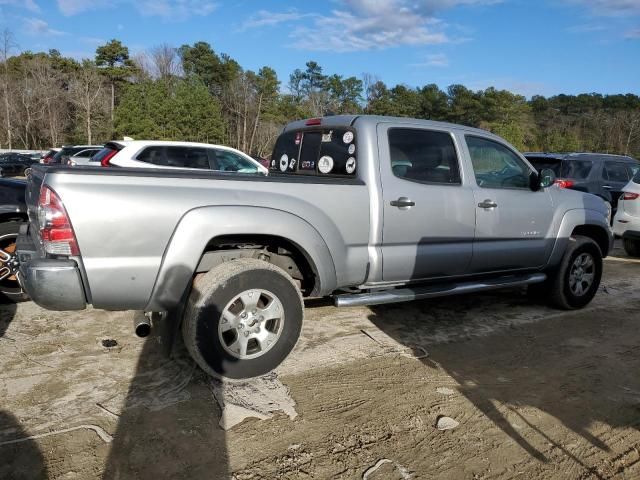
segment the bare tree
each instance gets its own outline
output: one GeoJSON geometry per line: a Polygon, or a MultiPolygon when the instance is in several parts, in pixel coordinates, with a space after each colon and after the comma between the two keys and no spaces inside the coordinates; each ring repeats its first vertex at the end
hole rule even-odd
{"type": "Polygon", "coordinates": [[[9,149],[12,150],[12,131],[9,92],[9,81],[10,81],[8,65],[8,59],[13,49],[18,46],[14,43],[12,32],[9,29],[5,28],[2,33],[0,49],[0,61],[3,65],[4,72],[2,85],[3,91],[3,97],[4,103],[7,139],[9,149]]]}
{"type": "Polygon", "coordinates": [[[148,58],[153,76],[160,79],[165,80],[176,77],[181,74],[180,60],[177,49],[166,44],[162,44],[150,50],[148,58]]]}
{"type": "Polygon", "coordinates": [[[108,100],[105,94],[105,87],[103,78],[93,63],[88,61],[84,61],[82,66],[77,73],[71,80],[69,86],[69,101],[78,108],[78,112],[84,123],[88,144],[93,144],[93,132],[92,128],[102,113],[103,115],[108,108],[108,100]]]}

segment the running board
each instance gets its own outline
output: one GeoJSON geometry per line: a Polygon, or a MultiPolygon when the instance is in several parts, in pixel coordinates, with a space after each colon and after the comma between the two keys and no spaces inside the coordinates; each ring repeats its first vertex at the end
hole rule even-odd
{"type": "Polygon", "coordinates": [[[423,286],[397,288],[372,292],[355,294],[341,294],[333,297],[335,306],[344,307],[385,304],[470,293],[541,283],[548,279],[544,273],[534,273],[532,274],[503,276],[485,280],[423,286]]]}

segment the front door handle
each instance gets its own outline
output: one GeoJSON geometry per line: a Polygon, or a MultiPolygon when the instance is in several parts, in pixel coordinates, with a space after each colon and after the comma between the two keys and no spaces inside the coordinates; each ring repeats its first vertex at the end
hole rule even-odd
{"type": "Polygon", "coordinates": [[[390,205],[396,207],[403,209],[407,209],[407,208],[415,206],[415,202],[411,201],[409,198],[405,197],[401,197],[398,199],[390,202],[390,205]]]}
{"type": "Polygon", "coordinates": [[[613,187],[609,185],[603,185],[602,188],[607,189],[612,189],[613,187]]]}
{"type": "Polygon", "coordinates": [[[489,199],[486,200],[478,204],[478,207],[485,209],[492,209],[497,207],[498,206],[497,203],[489,199]]]}

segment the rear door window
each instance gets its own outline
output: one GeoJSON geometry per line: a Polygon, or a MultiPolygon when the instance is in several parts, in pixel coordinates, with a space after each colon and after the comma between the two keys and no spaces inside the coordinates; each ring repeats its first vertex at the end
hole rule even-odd
{"type": "Polygon", "coordinates": [[[399,178],[420,183],[439,184],[460,184],[461,180],[457,156],[452,137],[450,133],[408,128],[392,128],[388,132],[391,167],[393,174],[399,178]]]}
{"type": "Polygon", "coordinates": [[[355,133],[347,128],[324,128],[286,132],[279,137],[274,149],[270,166],[270,171],[285,173],[295,173],[309,175],[329,175],[352,176],[356,174],[357,166],[355,133]]]}
{"type": "Polygon", "coordinates": [[[606,161],[604,168],[604,179],[614,182],[628,182],[629,178],[629,172],[625,163],[619,162],[606,161]]]}
{"type": "Polygon", "coordinates": [[[562,170],[559,176],[563,178],[582,180],[587,179],[591,171],[593,164],[591,161],[581,160],[568,160],[563,162],[562,170]]]}

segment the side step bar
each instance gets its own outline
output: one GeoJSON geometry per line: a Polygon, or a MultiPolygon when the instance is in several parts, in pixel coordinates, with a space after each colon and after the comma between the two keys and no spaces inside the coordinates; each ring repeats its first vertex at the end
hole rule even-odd
{"type": "Polygon", "coordinates": [[[356,294],[342,294],[334,296],[334,304],[338,307],[346,307],[368,305],[376,305],[455,295],[527,285],[544,282],[548,277],[543,273],[534,273],[532,274],[503,276],[485,280],[423,286],[396,288],[356,294]]]}

